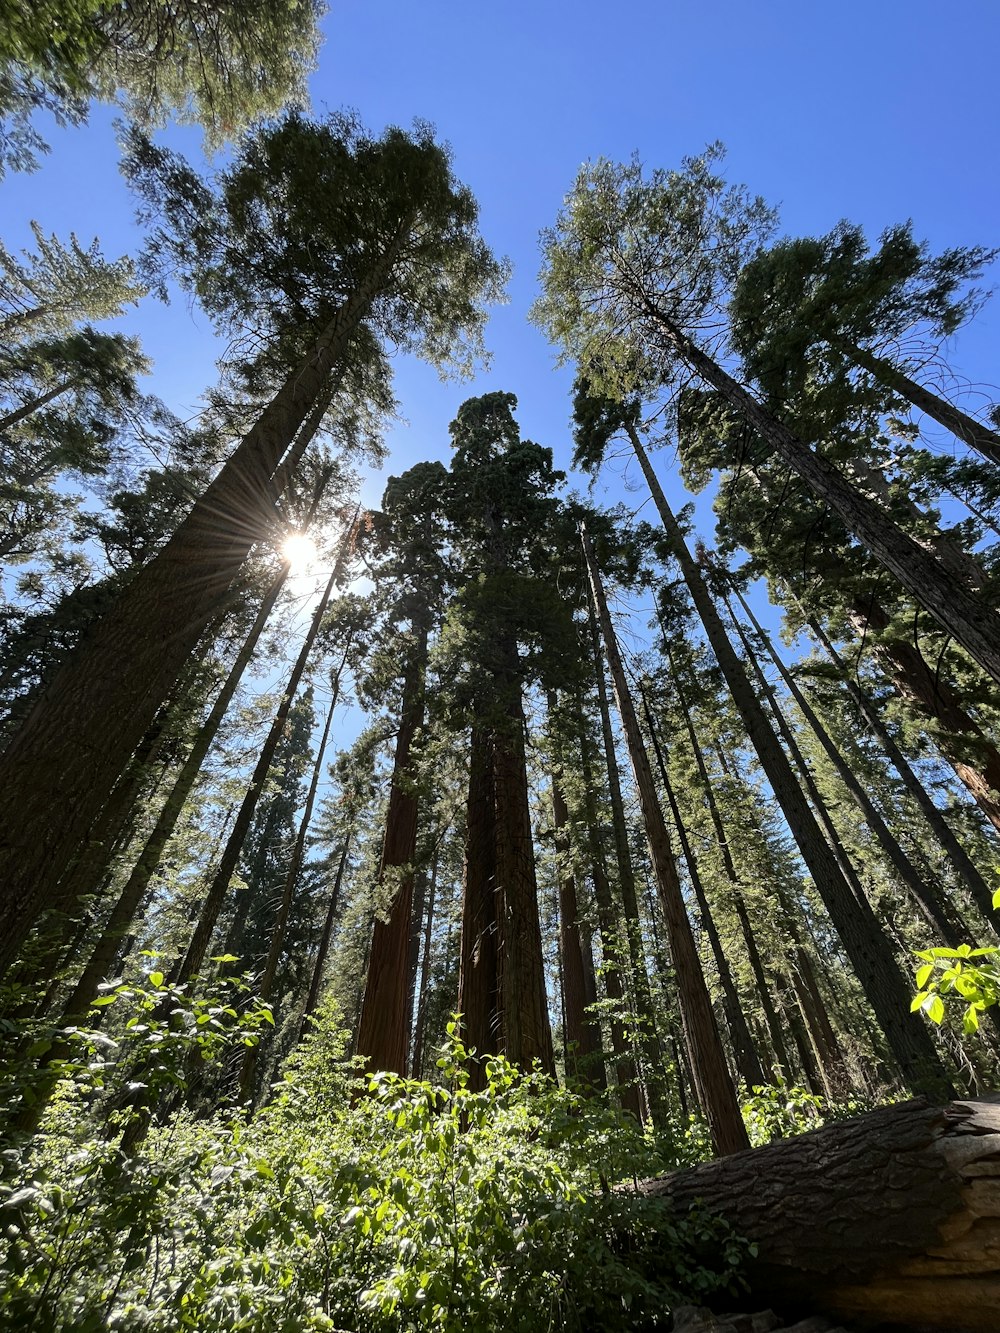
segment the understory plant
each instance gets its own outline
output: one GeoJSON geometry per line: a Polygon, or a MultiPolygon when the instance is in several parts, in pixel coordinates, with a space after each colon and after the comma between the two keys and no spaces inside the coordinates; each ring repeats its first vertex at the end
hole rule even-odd
{"type": "Polygon", "coordinates": [[[675,1164],[634,1123],[603,1104],[560,1089],[542,1075],[520,1072],[500,1057],[486,1060],[486,1088],[469,1089],[470,1053],[451,1027],[434,1082],[360,1073],[343,1055],[344,1038],[333,1015],[323,1014],[287,1065],[270,1105],[250,1117],[234,1112],[200,1120],[185,1108],[155,1123],[135,1152],[123,1152],[120,1139],[101,1135],[78,1082],[64,1082],[35,1141],[6,1153],[2,1205],[6,1247],[0,1270],[0,1324],[25,1330],[252,1330],[263,1333],[309,1330],[483,1330],[614,1330],[666,1328],[671,1306],[735,1288],[750,1247],[723,1223],[697,1210],[676,1215],[663,1200],[646,1198],[631,1182],[675,1164]]]}

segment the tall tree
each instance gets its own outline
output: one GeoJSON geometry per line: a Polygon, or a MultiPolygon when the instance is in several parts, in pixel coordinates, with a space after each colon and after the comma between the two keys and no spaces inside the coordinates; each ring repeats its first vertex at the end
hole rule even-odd
{"type": "Polygon", "coordinates": [[[609,662],[616,698],[635,778],[676,975],[684,1029],[716,1152],[720,1155],[740,1151],[749,1145],[698,957],[649,764],[627,682],[597,565],[586,529],[581,532],[595,606],[609,662]]]}
{"type": "Polygon", "coordinates": [[[753,245],[765,234],[771,216],[741,189],[731,188],[712,170],[718,153],[711,151],[702,158],[686,160],[682,172],[655,171],[647,181],[638,162],[620,166],[606,161],[584,167],[555,225],[545,236],[544,294],[535,307],[535,318],[579,365],[596,390],[623,399],[649,383],[675,379],[678,367],[685,367],[713,390],[859,539],[906,590],[960,643],[994,680],[1000,681],[1000,619],[993,607],[886,515],[880,505],[823,455],[801,439],[704,349],[697,336],[723,317],[726,293],[753,245]]]}
{"type": "Polygon", "coordinates": [[[412,758],[425,715],[424,697],[430,632],[440,617],[445,575],[442,547],[446,472],[441,464],[425,463],[389,481],[376,527],[385,556],[380,571],[384,591],[398,588],[388,625],[395,662],[403,668],[394,764],[378,880],[390,897],[387,917],[376,916],[358,1030],[355,1046],[374,1069],[407,1074],[412,994],[411,948],[414,881],[418,830],[418,798],[412,758]],[[397,629],[401,618],[409,622],[405,637],[397,629]]]}
{"type": "MultiPolygon", "coordinates": [[[[466,334],[474,346],[484,318],[482,300],[495,292],[501,271],[475,232],[475,202],[452,178],[446,154],[425,132],[413,139],[392,129],[378,142],[342,125],[311,125],[294,118],[268,131],[254,146],[254,153],[281,152],[268,173],[260,161],[237,163],[231,170],[243,208],[228,239],[241,244],[227,267],[210,244],[213,296],[228,283],[251,305],[265,299],[259,267],[252,293],[245,279],[255,260],[247,217],[256,201],[261,228],[273,221],[259,210],[281,195],[285,212],[282,232],[259,236],[259,248],[271,254],[279,241],[286,266],[270,290],[300,278],[300,300],[279,330],[273,306],[260,316],[273,330],[277,345],[298,343],[291,369],[265,410],[167,544],[135,578],[50,683],[0,759],[0,865],[4,865],[3,943],[0,966],[7,966],[46,901],[53,876],[98,813],[130,754],[261,534],[261,518],[273,510],[267,484],[319,396],[340,376],[364,321],[443,366],[453,360],[466,334]]],[[[194,272],[205,253],[189,260],[194,272]]]]}

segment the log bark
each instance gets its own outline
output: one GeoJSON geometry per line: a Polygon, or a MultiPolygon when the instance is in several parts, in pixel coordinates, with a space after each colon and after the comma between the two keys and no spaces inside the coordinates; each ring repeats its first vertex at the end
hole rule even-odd
{"type": "Polygon", "coordinates": [[[792,1138],[643,1183],[639,1190],[685,1208],[697,1200],[758,1246],[748,1272],[750,1309],[767,1303],[782,1311],[827,1314],[862,1324],[964,1333],[997,1333],[1000,1314],[1000,1093],[989,1097],[937,1106],[920,1097],[792,1138]]]}

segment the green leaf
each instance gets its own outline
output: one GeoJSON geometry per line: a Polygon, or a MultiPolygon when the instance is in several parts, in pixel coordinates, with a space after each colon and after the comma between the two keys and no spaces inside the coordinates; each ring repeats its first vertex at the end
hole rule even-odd
{"type": "Polygon", "coordinates": [[[148,978],[149,984],[157,988],[163,985],[164,979],[164,973],[157,971],[149,973],[148,978]]]}
{"type": "Polygon", "coordinates": [[[993,895],[992,904],[994,908],[1000,908],[1000,889],[997,889],[993,895]]]}
{"type": "Polygon", "coordinates": [[[926,1012],[929,1018],[936,1024],[940,1024],[944,1017],[944,1006],[940,996],[934,995],[926,1007],[926,1012]]]}
{"type": "Polygon", "coordinates": [[[930,993],[925,991],[920,991],[914,998],[911,1004],[910,1012],[916,1012],[922,1009],[925,1003],[928,999],[930,993]]]}
{"type": "Polygon", "coordinates": [[[923,990],[933,972],[933,964],[929,963],[917,970],[915,978],[915,983],[919,990],[923,990]]]}

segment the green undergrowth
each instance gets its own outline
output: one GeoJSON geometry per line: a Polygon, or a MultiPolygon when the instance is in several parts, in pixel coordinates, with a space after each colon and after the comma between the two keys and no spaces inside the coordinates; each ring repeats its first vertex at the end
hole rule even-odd
{"type": "Polygon", "coordinates": [[[250,1118],[232,1114],[198,1119],[183,1109],[156,1125],[133,1154],[123,1153],[119,1135],[99,1132],[84,1076],[63,1083],[35,1140],[5,1153],[2,1210],[5,1249],[0,1272],[0,1326],[25,1330],[281,1330],[460,1330],[505,1331],[654,1329],[667,1327],[671,1305],[735,1291],[750,1246],[700,1210],[679,1216],[630,1184],[682,1162],[690,1148],[654,1141],[616,1112],[495,1059],[488,1061],[486,1089],[469,1089],[469,1056],[452,1032],[433,1084],[384,1075],[363,1078],[342,1058],[343,1036],[327,1016],[294,1055],[270,1105],[250,1118]]]}

